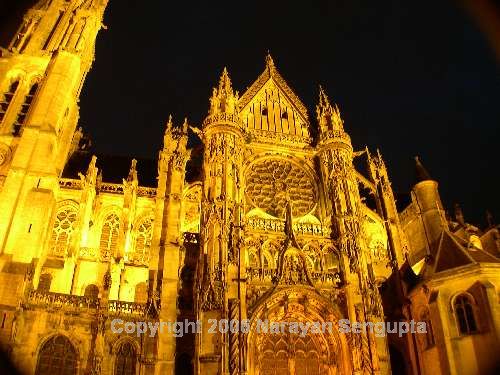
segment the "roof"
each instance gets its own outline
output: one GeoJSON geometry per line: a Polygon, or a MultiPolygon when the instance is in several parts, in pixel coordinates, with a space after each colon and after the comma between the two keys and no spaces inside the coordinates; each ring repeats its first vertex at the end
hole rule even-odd
{"type": "Polygon", "coordinates": [[[431,176],[430,175],[421,162],[418,156],[416,156],[415,159],[415,166],[416,174],[415,179],[416,177],[416,183],[428,180],[432,180],[431,176]]]}
{"type": "Polygon", "coordinates": [[[467,242],[454,234],[447,230],[443,230],[438,240],[431,245],[429,259],[424,267],[422,274],[424,278],[428,278],[437,273],[460,267],[481,263],[500,263],[500,259],[493,256],[484,250],[476,248],[469,248],[467,242]]]}

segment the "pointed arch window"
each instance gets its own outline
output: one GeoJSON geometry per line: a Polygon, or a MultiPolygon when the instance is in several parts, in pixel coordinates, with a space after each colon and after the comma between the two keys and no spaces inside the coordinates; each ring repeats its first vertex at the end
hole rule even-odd
{"type": "Polygon", "coordinates": [[[0,124],[2,123],[10,106],[19,86],[19,80],[15,80],[15,81],[11,83],[9,87],[7,92],[4,94],[2,99],[0,102],[0,124]]]}
{"type": "Polygon", "coordinates": [[[117,247],[119,234],[120,222],[119,217],[114,213],[110,213],[106,218],[103,225],[100,240],[100,251],[102,259],[109,259],[110,257],[115,251],[117,247]]]}
{"type": "Polygon", "coordinates": [[[132,255],[132,261],[147,265],[149,263],[151,242],[152,240],[152,228],[153,218],[148,218],[143,220],[137,229],[135,241],[134,251],[132,255]]]}
{"type": "Polygon", "coordinates": [[[118,348],[116,352],[115,368],[114,375],[135,375],[136,371],[137,353],[132,343],[128,342],[123,342],[118,348]]]}
{"type": "Polygon", "coordinates": [[[136,285],[135,290],[134,302],[143,304],[147,302],[148,294],[147,285],[145,282],[141,282],[136,285]]]}
{"type": "Polygon", "coordinates": [[[38,89],[39,84],[36,81],[31,87],[29,91],[25,97],[23,104],[22,104],[15,122],[13,126],[13,135],[18,136],[20,133],[20,131],[23,125],[25,124],[28,113],[34,98],[38,89]]]}
{"type": "Polygon", "coordinates": [[[52,279],[52,275],[47,273],[41,275],[39,281],[37,290],[40,291],[45,292],[49,292],[50,290],[52,279]]]}
{"type": "Polygon", "coordinates": [[[42,346],[39,352],[35,374],[36,375],[71,375],[77,373],[77,354],[75,348],[67,338],[61,335],[57,335],[45,342],[42,346]]]}
{"type": "Polygon", "coordinates": [[[49,255],[60,257],[66,256],[75,229],[77,217],[77,211],[72,207],[62,207],[57,214],[55,219],[51,237],[49,244],[49,255]]]}
{"type": "Polygon", "coordinates": [[[461,294],[455,298],[454,305],[454,310],[460,334],[463,335],[468,335],[479,332],[478,330],[474,312],[474,302],[472,299],[472,297],[466,294],[461,294]]]}
{"type": "Polygon", "coordinates": [[[259,268],[259,262],[257,257],[255,253],[251,252],[249,254],[249,267],[252,268],[259,268]]]}
{"type": "Polygon", "coordinates": [[[94,300],[98,299],[99,293],[99,289],[96,285],[92,284],[91,284],[86,287],[84,292],[84,296],[93,300],[94,300]]]}

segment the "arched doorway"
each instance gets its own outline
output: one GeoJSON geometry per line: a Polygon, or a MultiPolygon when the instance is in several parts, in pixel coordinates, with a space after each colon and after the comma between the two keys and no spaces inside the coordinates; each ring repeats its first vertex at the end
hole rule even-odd
{"type": "Polygon", "coordinates": [[[303,287],[278,291],[260,304],[252,313],[250,329],[247,339],[247,370],[249,374],[262,375],[338,375],[351,373],[351,362],[347,340],[345,336],[338,333],[338,319],[342,316],[336,307],[313,291],[303,287]],[[307,332],[299,328],[309,326],[307,332]],[[312,329],[313,325],[319,329],[312,329]]]}
{"type": "Polygon", "coordinates": [[[323,375],[320,355],[321,350],[310,335],[303,336],[299,334],[270,334],[263,337],[263,341],[260,345],[258,352],[258,368],[260,374],[279,375],[286,375],[290,374],[299,375],[323,375]]]}
{"type": "Polygon", "coordinates": [[[46,341],[42,346],[39,352],[35,374],[36,375],[71,375],[77,373],[77,355],[76,350],[68,338],[61,335],[57,335],[46,341]]]}

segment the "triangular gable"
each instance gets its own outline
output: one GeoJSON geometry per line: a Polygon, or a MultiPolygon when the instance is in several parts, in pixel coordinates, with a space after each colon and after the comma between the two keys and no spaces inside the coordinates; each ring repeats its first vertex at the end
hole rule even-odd
{"type": "Polygon", "coordinates": [[[442,240],[437,254],[434,272],[441,272],[446,270],[463,266],[475,263],[474,261],[467,252],[467,250],[462,246],[454,239],[452,234],[444,231],[442,235],[442,240]]]}
{"type": "Polygon", "coordinates": [[[301,137],[308,142],[310,135],[307,109],[281,76],[275,67],[269,55],[267,59],[266,69],[242,96],[239,100],[240,116],[245,124],[247,131],[255,133],[280,133],[294,137],[301,137]]]}

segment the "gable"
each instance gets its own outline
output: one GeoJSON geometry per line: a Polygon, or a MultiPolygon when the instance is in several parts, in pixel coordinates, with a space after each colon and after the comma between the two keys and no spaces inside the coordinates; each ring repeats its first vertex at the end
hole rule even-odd
{"type": "Polygon", "coordinates": [[[304,142],[308,142],[310,137],[309,122],[306,108],[281,77],[274,66],[268,62],[266,69],[261,75],[243,95],[239,100],[240,116],[246,128],[246,132],[257,134],[262,136],[267,134],[271,136],[275,133],[286,135],[288,139],[302,140],[304,142]]]}

